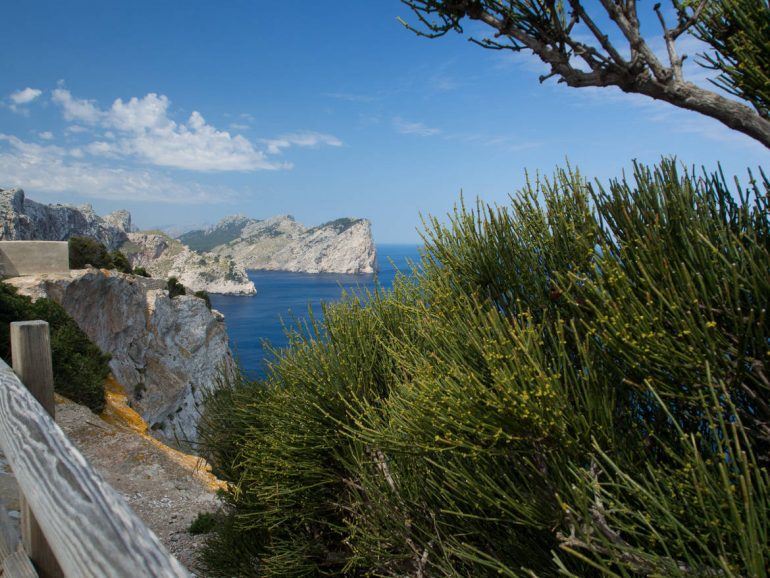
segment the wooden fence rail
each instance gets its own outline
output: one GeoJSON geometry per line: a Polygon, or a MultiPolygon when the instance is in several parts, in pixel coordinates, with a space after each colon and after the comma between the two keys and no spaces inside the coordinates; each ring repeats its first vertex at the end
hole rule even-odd
{"type": "MultiPolygon", "coordinates": [[[[54,576],[57,571],[67,578],[97,578],[190,577],[183,566],[169,554],[152,531],[148,529],[121,497],[88,463],[10,367],[0,359],[0,446],[11,466],[24,498],[60,570],[47,570],[32,556],[42,577],[54,576]]],[[[40,338],[31,335],[41,333],[40,324],[45,324],[43,351],[48,347],[48,328],[46,322],[24,322],[12,325],[12,345],[24,349],[21,355],[34,351],[38,369],[47,362],[40,358],[40,338]],[[25,338],[16,332],[27,333],[25,338]]]]}

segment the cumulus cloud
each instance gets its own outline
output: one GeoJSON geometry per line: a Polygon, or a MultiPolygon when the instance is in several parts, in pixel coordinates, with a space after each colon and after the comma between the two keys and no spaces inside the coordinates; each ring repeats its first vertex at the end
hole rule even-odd
{"type": "Polygon", "coordinates": [[[13,112],[26,116],[30,115],[27,106],[41,96],[43,90],[28,87],[23,89],[15,91],[8,96],[8,103],[6,104],[0,101],[0,106],[6,105],[13,112]]]}
{"type": "Polygon", "coordinates": [[[52,193],[70,193],[92,198],[173,203],[205,203],[226,200],[232,197],[232,193],[223,189],[212,190],[193,182],[182,182],[155,171],[101,166],[79,160],[83,153],[79,148],[69,149],[55,145],[43,145],[25,142],[12,135],[0,134],[0,143],[6,143],[6,150],[0,149],[0,174],[3,180],[0,186],[5,187],[22,186],[30,190],[52,193]]]}
{"type": "Polygon", "coordinates": [[[413,122],[407,121],[399,117],[395,117],[393,120],[393,125],[396,131],[402,134],[414,135],[424,137],[437,135],[441,133],[440,129],[427,126],[423,123],[419,122],[413,122]]]}
{"type": "Polygon", "coordinates": [[[103,114],[93,101],[73,98],[71,94],[67,89],[62,88],[58,88],[53,91],[51,99],[62,108],[64,118],[68,121],[73,121],[82,122],[88,124],[96,124],[102,119],[103,114]]]}
{"type": "MultiPolygon", "coordinates": [[[[98,198],[189,203],[221,201],[226,194],[220,187],[215,191],[196,183],[176,180],[155,167],[204,172],[275,170],[291,168],[291,163],[274,157],[293,147],[341,146],[342,142],[332,135],[313,132],[293,132],[274,139],[251,140],[218,128],[208,122],[200,112],[194,111],[182,121],[173,115],[171,103],[167,96],[154,93],[128,99],[117,99],[108,107],[100,106],[96,101],[78,98],[61,84],[51,92],[51,99],[69,124],[61,131],[62,139],[58,142],[51,131],[36,131],[37,142],[28,142],[14,135],[0,134],[0,186],[22,186],[43,192],[72,193],[98,198]]],[[[15,102],[30,102],[40,96],[20,92],[16,100],[8,97],[7,106],[20,106],[15,102]]],[[[252,120],[251,114],[243,113],[238,117],[247,122],[252,120]]]]}
{"type": "Polygon", "coordinates": [[[267,151],[261,150],[245,137],[221,130],[208,123],[200,112],[194,110],[185,122],[177,122],[170,117],[170,100],[164,95],[150,93],[141,98],[134,97],[126,101],[117,98],[109,109],[101,109],[92,101],[75,98],[67,89],[59,87],[54,91],[52,100],[59,105],[66,120],[94,126],[115,133],[113,143],[95,142],[86,149],[92,154],[114,157],[133,157],[153,165],[205,172],[271,170],[289,168],[290,164],[272,160],[268,156],[291,146],[340,146],[341,142],[336,137],[314,133],[297,133],[267,141],[267,151]]]}
{"type": "Polygon", "coordinates": [[[30,103],[38,98],[42,94],[42,90],[27,87],[27,88],[13,92],[8,98],[16,105],[24,105],[30,103]]]}

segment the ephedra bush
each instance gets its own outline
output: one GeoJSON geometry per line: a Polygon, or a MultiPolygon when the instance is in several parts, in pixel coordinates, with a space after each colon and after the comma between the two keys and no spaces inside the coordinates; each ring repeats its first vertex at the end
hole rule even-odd
{"type": "Polygon", "coordinates": [[[290,347],[276,355],[265,383],[235,382],[210,398],[201,428],[202,441],[219,474],[231,482],[228,517],[209,541],[207,558],[214,574],[275,576],[328,575],[435,576],[767,576],[769,571],[770,350],[767,308],[770,297],[770,234],[767,178],[729,186],[720,174],[694,174],[667,160],[653,168],[637,166],[632,179],[613,181],[606,187],[589,184],[575,171],[559,171],[552,180],[530,183],[504,207],[459,206],[448,222],[428,221],[423,258],[412,278],[400,277],[391,291],[346,299],[291,335],[290,347]]]}

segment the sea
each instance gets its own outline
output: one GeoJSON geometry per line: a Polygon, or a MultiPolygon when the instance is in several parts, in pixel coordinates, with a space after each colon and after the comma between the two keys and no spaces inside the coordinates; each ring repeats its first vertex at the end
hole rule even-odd
{"type": "Polygon", "coordinates": [[[251,379],[265,378],[265,361],[270,355],[268,345],[274,348],[283,348],[288,344],[285,328],[307,319],[311,312],[319,319],[322,315],[322,304],[339,300],[344,292],[358,292],[379,287],[385,289],[390,288],[397,273],[410,274],[411,268],[410,263],[419,263],[420,247],[416,245],[377,245],[378,273],[365,275],[313,274],[272,271],[249,271],[248,275],[255,285],[258,294],[251,296],[211,295],[212,307],[223,313],[231,347],[244,373],[251,379]]]}

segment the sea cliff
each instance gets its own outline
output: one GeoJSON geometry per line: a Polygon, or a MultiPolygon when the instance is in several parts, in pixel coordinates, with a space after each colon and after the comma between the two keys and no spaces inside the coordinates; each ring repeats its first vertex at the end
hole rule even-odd
{"type": "Polygon", "coordinates": [[[48,298],[60,304],[78,325],[101,350],[112,355],[110,366],[115,379],[126,388],[131,405],[149,425],[154,434],[167,441],[195,441],[200,402],[205,393],[215,388],[222,371],[231,371],[233,362],[222,314],[208,309],[204,300],[191,296],[169,297],[164,281],[91,268],[65,273],[19,277],[5,280],[23,294],[34,298],[48,298]]]}
{"type": "Polygon", "coordinates": [[[255,220],[238,214],[224,219],[209,229],[189,232],[180,237],[181,241],[197,251],[207,251],[233,260],[246,269],[279,270],[296,272],[360,274],[373,273],[376,268],[376,251],[372,236],[371,223],[365,219],[343,218],[314,227],[307,228],[288,215],[280,216],[265,220],[255,220]]]}

